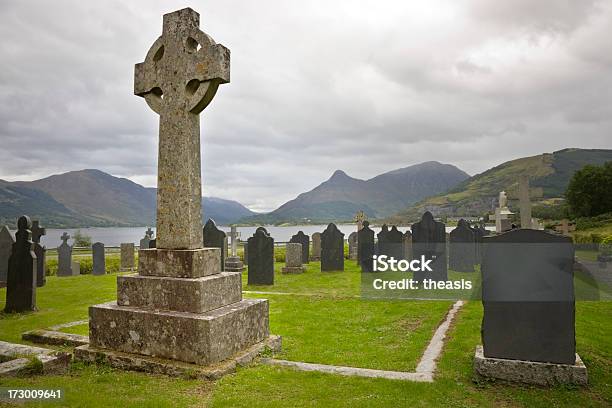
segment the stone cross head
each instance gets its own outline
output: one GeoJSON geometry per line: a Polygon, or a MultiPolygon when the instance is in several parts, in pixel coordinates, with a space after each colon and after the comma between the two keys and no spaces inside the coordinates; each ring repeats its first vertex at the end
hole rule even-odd
{"type": "Polygon", "coordinates": [[[42,227],[40,227],[39,222],[38,220],[34,220],[33,222],[32,220],[32,225],[31,229],[32,237],[33,242],[38,243],[40,243],[40,237],[46,235],[46,229],[42,227]]]}
{"type": "Polygon", "coordinates": [[[213,39],[199,29],[199,14],[190,8],[186,8],[164,15],[162,35],[154,42],[147,54],[144,62],[135,65],[135,74],[134,93],[144,98],[153,111],[161,115],[170,114],[176,110],[187,111],[198,115],[211,102],[220,84],[229,83],[230,51],[221,44],[216,44],[213,39]]]}
{"type": "MultiPolygon", "coordinates": [[[[32,223],[29,217],[24,215],[18,219],[17,227],[18,229],[16,233],[16,244],[23,243],[30,241],[31,237],[31,233],[30,228],[32,227],[32,223]]],[[[15,248],[15,246],[12,247],[15,248]]]]}
{"type": "Polygon", "coordinates": [[[152,238],[153,235],[153,231],[149,226],[145,233],[145,236],[149,236],[147,237],[152,238]]]}
{"type": "Polygon", "coordinates": [[[68,239],[72,238],[70,236],[70,235],[65,232],[64,232],[61,237],[60,237],[64,244],[67,244],[68,239]]]}

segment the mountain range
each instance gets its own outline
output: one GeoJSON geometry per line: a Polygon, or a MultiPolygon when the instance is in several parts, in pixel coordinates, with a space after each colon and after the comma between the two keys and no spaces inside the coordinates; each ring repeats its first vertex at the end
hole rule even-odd
{"type": "MultiPolygon", "coordinates": [[[[46,227],[123,226],[139,226],[154,225],[156,206],[156,189],[144,187],[127,179],[115,177],[99,170],[89,169],[54,175],[38,180],[26,182],[22,181],[10,182],[0,180],[0,225],[14,226],[18,217],[26,213],[33,219],[39,219],[46,227]]],[[[203,197],[203,214],[205,218],[213,218],[219,224],[228,224],[254,213],[239,203],[234,201],[211,197],[203,197]]]]}
{"type": "Polygon", "coordinates": [[[244,218],[239,222],[253,224],[271,224],[305,222],[314,223],[351,220],[357,211],[363,210],[369,218],[377,218],[389,216],[429,196],[447,191],[468,178],[468,174],[454,166],[433,161],[423,163],[387,172],[367,180],[363,180],[351,177],[341,170],[336,170],[329,179],[313,189],[300,195],[269,213],[244,218]]]}
{"type": "Polygon", "coordinates": [[[612,150],[606,149],[585,149],[569,148],[549,153],[516,159],[506,162],[468,179],[446,192],[428,197],[385,220],[390,223],[404,223],[418,220],[423,212],[428,210],[437,216],[481,216],[492,212],[497,203],[499,192],[506,191],[509,199],[510,210],[518,210],[518,184],[519,176],[525,174],[530,177],[530,196],[533,204],[548,205],[563,199],[565,191],[574,172],[588,164],[599,165],[612,160],[612,150]]]}

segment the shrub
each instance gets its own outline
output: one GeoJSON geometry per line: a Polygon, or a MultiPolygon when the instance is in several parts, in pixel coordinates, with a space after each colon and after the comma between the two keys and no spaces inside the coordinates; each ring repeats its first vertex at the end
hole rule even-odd
{"type": "Polygon", "coordinates": [[[74,234],[74,246],[77,247],[91,247],[92,245],[92,240],[90,236],[84,234],[79,230],[77,230],[74,234]]]}

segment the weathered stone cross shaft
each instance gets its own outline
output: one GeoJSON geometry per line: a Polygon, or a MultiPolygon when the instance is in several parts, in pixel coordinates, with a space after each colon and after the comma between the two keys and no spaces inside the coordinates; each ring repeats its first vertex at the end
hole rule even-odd
{"type": "Polygon", "coordinates": [[[230,79],[230,51],[222,45],[214,43],[213,39],[199,29],[199,14],[188,8],[164,15],[162,35],[155,41],[148,52],[144,62],[135,65],[134,94],[144,97],[150,108],[160,115],[159,136],[157,203],[157,249],[194,249],[202,247],[200,131],[199,114],[212,100],[220,84],[228,83],[230,79]]]}

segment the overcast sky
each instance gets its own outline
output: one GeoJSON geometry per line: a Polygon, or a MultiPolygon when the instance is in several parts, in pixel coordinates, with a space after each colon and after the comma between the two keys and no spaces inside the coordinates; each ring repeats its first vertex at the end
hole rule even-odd
{"type": "Polygon", "coordinates": [[[612,3],[581,0],[457,1],[246,1],[58,1],[0,0],[0,180],[29,180],[72,170],[95,168],[150,186],[156,185],[157,137],[158,118],[141,97],[133,96],[133,64],[143,60],[149,47],[161,33],[162,14],[188,6],[201,13],[201,29],[231,50],[231,83],[221,86],[213,102],[202,114],[203,194],[237,200],[256,211],[270,210],[327,179],[338,168],[354,177],[367,179],[383,172],[429,160],[453,164],[472,175],[514,158],[571,147],[612,148],[612,3]]]}

